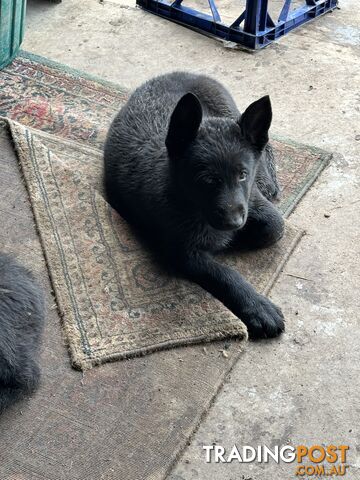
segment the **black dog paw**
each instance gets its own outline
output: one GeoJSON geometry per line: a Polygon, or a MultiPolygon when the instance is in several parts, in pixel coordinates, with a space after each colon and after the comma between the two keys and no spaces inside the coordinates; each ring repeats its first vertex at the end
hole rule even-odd
{"type": "Polygon", "coordinates": [[[285,329],[284,317],[280,309],[265,297],[259,295],[252,307],[246,310],[242,316],[242,318],[248,329],[249,335],[251,339],[262,338],[272,338],[280,335],[285,329]]]}
{"type": "Polygon", "coordinates": [[[256,181],[256,183],[259,189],[263,196],[269,200],[269,201],[274,202],[278,201],[280,198],[280,188],[277,182],[272,180],[272,179],[260,174],[258,174],[256,181]]]}

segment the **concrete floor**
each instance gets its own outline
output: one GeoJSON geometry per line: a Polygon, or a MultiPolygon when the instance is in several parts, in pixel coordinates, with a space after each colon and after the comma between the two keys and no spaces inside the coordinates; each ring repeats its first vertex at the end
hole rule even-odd
{"type": "Polygon", "coordinates": [[[132,88],[153,75],[176,69],[184,69],[211,74],[228,86],[242,109],[255,99],[269,92],[273,103],[274,115],[272,131],[276,134],[343,154],[324,173],[292,216],[292,221],[306,228],[307,234],[286,267],[271,295],[272,299],[283,308],[287,321],[287,332],[278,340],[250,344],[199,430],[170,476],[172,480],[196,479],[229,480],[272,480],[295,478],[295,464],[222,464],[206,463],[202,446],[216,443],[228,448],[234,445],[345,444],[350,446],[349,462],[351,466],[346,478],[360,479],[360,374],[359,292],[360,288],[359,240],[360,174],[360,60],[360,12],[357,0],[342,0],[340,9],[292,33],[264,51],[252,54],[226,49],[218,42],[136,9],[131,0],[117,0],[101,4],[94,0],[65,0],[61,5],[29,0],[27,32],[23,48],[132,88]]]}

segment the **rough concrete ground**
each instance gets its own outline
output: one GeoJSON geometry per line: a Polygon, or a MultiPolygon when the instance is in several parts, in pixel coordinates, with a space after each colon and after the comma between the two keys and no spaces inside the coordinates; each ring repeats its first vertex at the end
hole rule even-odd
{"type": "Polygon", "coordinates": [[[272,292],[272,299],[283,308],[287,321],[287,333],[277,340],[250,344],[196,435],[170,476],[171,480],[196,479],[228,480],[233,479],[271,480],[295,478],[295,464],[206,464],[202,446],[216,443],[229,448],[233,445],[322,444],[350,444],[350,470],[345,478],[360,478],[359,437],[360,424],[359,325],[360,252],[359,231],[360,75],[359,49],[360,43],[360,13],[357,0],[342,0],[340,9],[292,33],[267,49],[254,54],[226,49],[218,42],[134,8],[130,0],[101,4],[94,0],[65,0],[61,5],[29,0],[27,33],[23,48],[132,88],[153,75],[176,69],[184,69],[211,74],[228,86],[242,110],[251,101],[267,93],[271,95],[274,110],[273,133],[343,154],[344,160],[338,159],[326,170],[293,215],[292,220],[307,229],[308,235],[303,239],[272,292]]]}

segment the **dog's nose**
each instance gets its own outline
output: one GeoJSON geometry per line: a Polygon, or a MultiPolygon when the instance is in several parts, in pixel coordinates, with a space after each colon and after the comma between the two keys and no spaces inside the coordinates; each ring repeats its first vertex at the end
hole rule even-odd
{"type": "Polygon", "coordinates": [[[245,217],[244,213],[240,213],[236,212],[238,213],[234,213],[229,217],[227,219],[226,224],[226,228],[230,230],[236,230],[242,227],[244,223],[245,217]]]}
{"type": "Polygon", "coordinates": [[[217,212],[222,223],[224,228],[231,230],[236,230],[242,227],[245,221],[246,214],[245,213],[245,209],[242,207],[234,207],[230,209],[228,204],[225,206],[227,207],[219,208],[217,212]]]}
{"type": "Polygon", "coordinates": [[[237,214],[233,215],[231,223],[233,224],[233,228],[239,228],[243,225],[245,217],[244,213],[242,212],[238,212],[237,214]]]}

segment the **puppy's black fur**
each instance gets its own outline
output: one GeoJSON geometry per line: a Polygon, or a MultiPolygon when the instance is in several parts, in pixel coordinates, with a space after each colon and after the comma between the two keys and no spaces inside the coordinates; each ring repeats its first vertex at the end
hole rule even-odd
{"type": "Polygon", "coordinates": [[[0,414],[8,406],[34,391],[39,384],[40,372],[37,362],[38,352],[44,320],[44,304],[42,292],[30,272],[6,255],[0,253],[0,414]]]}
{"type": "Polygon", "coordinates": [[[282,236],[284,223],[278,211],[271,202],[279,193],[268,137],[272,114],[269,97],[264,97],[250,105],[241,116],[229,92],[216,81],[206,76],[177,72],[152,79],[138,88],[118,114],[110,127],[105,147],[105,187],[110,204],[135,227],[171,267],[175,268],[178,273],[199,284],[222,302],[246,323],[251,337],[274,337],[284,330],[283,316],[279,308],[257,292],[238,272],[216,261],[213,254],[230,246],[257,248],[271,245],[282,236]]]}

